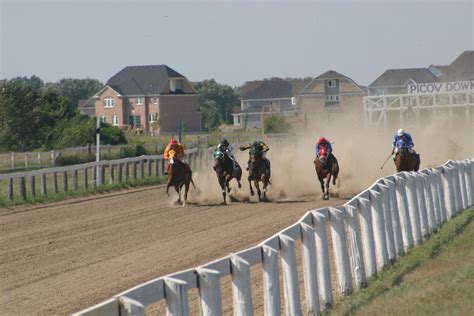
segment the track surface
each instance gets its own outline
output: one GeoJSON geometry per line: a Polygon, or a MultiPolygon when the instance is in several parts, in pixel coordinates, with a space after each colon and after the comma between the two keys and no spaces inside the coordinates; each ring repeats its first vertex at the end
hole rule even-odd
{"type": "Polygon", "coordinates": [[[153,278],[202,264],[256,244],[296,221],[307,210],[330,205],[341,205],[346,201],[339,199],[323,202],[319,196],[305,197],[268,203],[236,203],[226,206],[211,203],[190,205],[184,208],[171,206],[171,201],[165,196],[163,187],[151,187],[142,189],[123,191],[38,206],[29,206],[0,211],[1,234],[0,239],[0,314],[10,315],[29,314],[64,314],[78,311],[104,300],[126,289],[153,278]]]}

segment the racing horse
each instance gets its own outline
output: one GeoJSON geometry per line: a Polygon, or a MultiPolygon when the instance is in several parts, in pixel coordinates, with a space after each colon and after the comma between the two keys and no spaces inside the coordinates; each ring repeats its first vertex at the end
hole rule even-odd
{"type": "Polygon", "coordinates": [[[262,157],[262,152],[257,149],[252,147],[249,152],[249,167],[248,165],[249,174],[248,178],[251,196],[255,195],[254,191],[252,187],[252,181],[253,181],[258,193],[259,201],[266,201],[266,195],[268,184],[271,184],[270,179],[271,174],[269,169],[267,170],[266,162],[262,157]],[[262,197],[262,193],[260,189],[259,182],[263,182],[263,199],[262,197]]]}
{"type": "Polygon", "coordinates": [[[333,155],[331,155],[328,153],[326,148],[322,146],[319,150],[319,156],[314,160],[315,168],[319,182],[320,182],[324,200],[329,200],[329,188],[332,177],[333,186],[336,184],[336,180],[338,176],[339,170],[339,166],[333,155]]]}
{"type": "Polygon", "coordinates": [[[190,184],[191,182],[194,188],[196,187],[192,179],[192,172],[189,166],[177,158],[177,153],[173,150],[169,150],[169,159],[170,169],[168,173],[168,180],[166,190],[166,194],[169,198],[169,189],[172,185],[178,194],[178,199],[175,203],[182,203],[185,207],[190,184]],[[181,201],[181,192],[184,185],[184,201],[181,201]]]}
{"type": "Polygon", "coordinates": [[[401,138],[397,143],[398,150],[395,156],[394,161],[397,171],[397,172],[406,171],[410,172],[411,171],[415,171],[415,172],[419,170],[420,163],[420,159],[419,154],[414,153],[410,153],[407,144],[401,138]]]}
{"type": "Polygon", "coordinates": [[[235,169],[234,167],[234,163],[231,158],[227,155],[221,150],[217,149],[214,153],[214,160],[215,164],[213,168],[215,171],[220,185],[222,190],[223,200],[224,198],[223,204],[226,204],[226,189],[228,194],[231,189],[230,188],[229,183],[234,177],[238,183],[238,187],[241,188],[241,183],[242,171],[236,160],[235,163],[235,169]]]}

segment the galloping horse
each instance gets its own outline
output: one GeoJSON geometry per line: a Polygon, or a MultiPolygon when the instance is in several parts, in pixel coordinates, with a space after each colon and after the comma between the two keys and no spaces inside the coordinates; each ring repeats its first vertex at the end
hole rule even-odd
{"type": "Polygon", "coordinates": [[[169,150],[169,157],[170,169],[168,173],[168,181],[166,189],[166,193],[169,198],[169,189],[172,185],[178,194],[178,198],[177,203],[183,203],[183,206],[186,206],[187,195],[190,187],[190,183],[192,183],[194,188],[196,187],[192,179],[192,172],[188,165],[178,159],[177,158],[177,153],[173,150],[169,150]],[[185,187],[184,194],[184,202],[181,201],[181,191],[183,186],[185,187]]]}
{"type": "Polygon", "coordinates": [[[411,172],[409,171],[418,171],[420,164],[420,159],[418,154],[409,152],[408,147],[404,141],[400,139],[397,144],[398,149],[399,148],[394,160],[395,165],[398,172],[405,171],[411,172]]]}
{"type": "Polygon", "coordinates": [[[318,178],[321,184],[321,188],[323,193],[323,199],[328,201],[329,197],[329,187],[331,180],[332,176],[333,185],[336,185],[336,181],[339,171],[339,165],[335,160],[333,155],[328,154],[326,147],[320,147],[318,158],[314,159],[315,168],[318,178]]]}
{"type": "Polygon", "coordinates": [[[268,184],[271,184],[270,180],[270,170],[267,170],[266,163],[264,159],[262,158],[262,154],[259,150],[255,148],[251,148],[249,152],[249,174],[248,178],[250,190],[251,195],[254,196],[255,194],[252,187],[252,181],[254,181],[254,184],[257,190],[258,196],[260,202],[266,199],[266,193],[268,184]],[[263,183],[263,198],[262,200],[261,191],[259,185],[259,181],[263,183]]]}
{"type": "Polygon", "coordinates": [[[229,184],[231,179],[235,178],[238,183],[238,187],[241,188],[241,183],[242,171],[240,167],[236,161],[235,164],[236,164],[235,169],[232,159],[221,150],[217,149],[214,153],[214,158],[215,164],[213,168],[216,172],[217,177],[222,190],[222,193],[224,201],[223,204],[226,204],[226,188],[228,194],[231,190],[229,184]]]}

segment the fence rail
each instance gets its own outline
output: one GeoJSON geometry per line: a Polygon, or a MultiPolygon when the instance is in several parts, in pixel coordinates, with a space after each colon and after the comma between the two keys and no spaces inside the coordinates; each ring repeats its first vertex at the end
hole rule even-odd
{"type": "MultiPolygon", "coordinates": [[[[76,165],[59,167],[48,168],[39,170],[6,174],[0,174],[0,197],[5,195],[8,200],[13,201],[15,196],[25,199],[29,197],[35,198],[38,194],[47,195],[51,193],[60,193],[59,180],[62,179],[61,188],[61,192],[76,191],[80,188],[86,189],[90,186],[96,187],[106,183],[112,184],[126,182],[133,180],[163,176],[165,172],[165,160],[162,155],[146,155],[141,157],[126,158],[114,160],[106,160],[76,165]]],[[[185,158],[193,169],[198,168],[203,161],[203,155],[207,155],[207,151],[196,149],[185,150],[185,158]]]]}
{"type": "Polygon", "coordinates": [[[424,169],[418,172],[404,172],[379,179],[371,186],[342,206],[308,211],[298,222],[288,227],[254,247],[230,255],[201,266],[154,279],[123,292],[106,301],[75,314],[84,316],[103,315],[144,315],[145,307],[165,299],[167,315],[189,315],[188,289],[198,288],[202,315],[222,315],[221,303],[220,279],[225,276],[232,275],[233,307],[234,315],[251,315],[253,307],[250,268],[258,264],[263,270],[264,311],[266,315],[277,315],[281,314],[280,290],[284,291],[286,315],[316,315],[333,303],[331,279],[331,272],[336,274],[338,294],[346,295],[366,283],[367,279],[375,275],[411,248],[421,243],[446,221],[473,204],[474,184],[474,158],[462,161],[449,161],[440,167],[424,169]],[[303,311],[298,286],[298,271],[303,271],[304,287],[307,310],[303,311]],[[328,226],[335,260],[335,271],[329,271],[329,245],[326,232],[328,226]],[[299,239],[302,243],[302,270],[297,267],[295,243],[299,239]],[[280,285],[280,272],[283,277],[280,285]]]}

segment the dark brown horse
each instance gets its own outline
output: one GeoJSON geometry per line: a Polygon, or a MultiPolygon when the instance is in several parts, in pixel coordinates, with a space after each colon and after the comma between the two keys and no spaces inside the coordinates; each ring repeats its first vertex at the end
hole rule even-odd
{"type": "Polygon", "coordinates": [[[414,153],[410,153],[408,148],[404,143],[399,145],[399,149],[395,157],[394,161],[397,171],[397,172],[406,171],[410,172],[411,171],[415,171],[415,172],[419,170],[420,163],[420,159],[418,154],[414,153]]]}
{"type": "Polygon", "coordinates": [[[270,179],[271,174],[270,172],[270,168],[267,169],[267,163],[262,157],[262,153],[258,150],[254,148],[251,148],[249,154],[249,174],[248,178],[250,190],[251,195],[254,196],[255,194],[252,187],[252,180],[257,190],[257,191],[260,202],[266,200],[266,195],[268,184],[271,184],[270,179]],[[262,197],[262,193],[260,189],[259,182],[263,182],[263,199],[262,197]]]}
{"type": "Polygon", "coordinates": [[[339,170],[339,166],[333,155],[328,153],[325,147],[321,147],[319,151],[318,157],[314,160],[315,168],[318,178],[320,182],[324,200],[329,200],[329,188],[332,177],[333,186],[336,184],[336,180],[338,176],[339,170]]]}
{"type": "Polygon", "coordinates": [[[192,172],[188,165],[178,159],[175,150],[170,150],[169,157],[170,169],[168,173],[168,181],[166,189],[166,193],[169,198],[169,189],[172,185],[178,194],[178,199],[175,203],[181,203],[186,206],[187,195],[190,187],[190,183],[192,183],[194,188],[196,188],[194,183],[192,179],[192,172]],[[184,193],[184,202],[181,201],[181,191],[184,185],[185,188],[184,193]]]}
{"type": "Polygon", "coordinates": [[[242,171],[240,167],[236,161],[234,169],[234,163],[231,158],[222,151],[218,149],[214,153],[214,163],[215,161],[214,169],[216,172],[217,177],[222,190],[223,200],[224,198],[223,204],[226,204],[226,189],[228,194],[231,190],[229,184],[229,183],[234,177],[238,183],[238,187],[241,188],[241,183],[242,171]]]}

